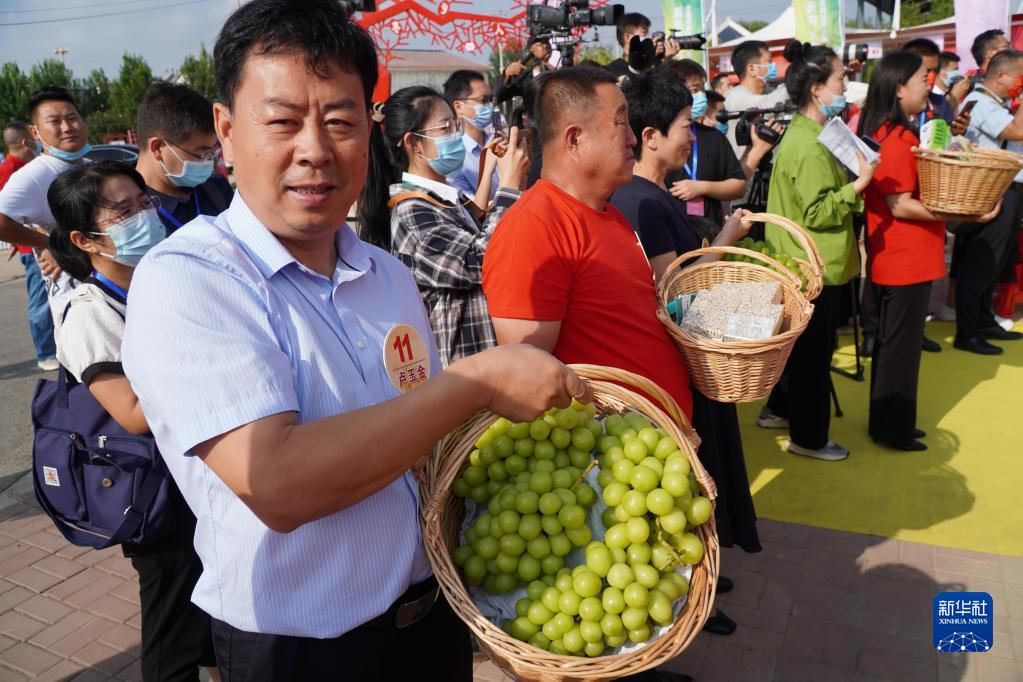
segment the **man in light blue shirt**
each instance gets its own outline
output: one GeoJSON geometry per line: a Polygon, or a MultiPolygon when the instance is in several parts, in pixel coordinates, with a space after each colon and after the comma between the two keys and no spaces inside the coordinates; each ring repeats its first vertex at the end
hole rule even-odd
{"type": "MultiPolygon", "coordinates": [[[[491,138],[494,112],[492,88],[478,71],[460,70],[451,74],[444,84],[444,95],[453,109],[457,117],[463,119],[465,128],[463,140],[466,150],[465,161],[461,170],[448,177],[448,182],[470,197],[475,197],[480,183],[480,162],[483,149],[491,138]]],[[[494,198],[501,178],[494,164],[488,198],[494,198]]],[[[496,157],[490,163],[496,162],[496,157]]]]}
{"type": "MultiPolygon", "coordinates": [[[[1014,185],[1004,194],[1001,211],[995,219],[968,234],[961,230],[957,235],[954,247],[953,273],[956,278],[956,333],[954,344],[956,348],[984,355],[996,355],[1003,352],[1002,347],[992,344],[990,340],[1012,341],[1023,338],[1023,334],[1003,328],[995,318],[992,308],[995,288],[1002,272],[1013,263],[1012,257],[1023,209],[1023,194],[1020,190],[1023,174],[1023,170],[1016,176],[1014,185]]],[[[974,101],[967,137],[978,146],[1023,153],[1023,108],[1012,114],[1008,101],[1019,97],[1023,89],[1023,52],[1003,50],[991,58],[983,81],[964,100],[964,108],[974,101]]]]}
{"type": "Polygon", "coordinates": [[[122,361],[168,466],[198,520],[194,544],[204,566],[192,600],[212,616],[218,665],[229,680],[416,679],[470,680],[472,672],[468,631],[438,592],[422,542],[418,520],[419,487],[412,471],[438,440],[482,408],[519,420],[533,418],[552,404],[567,405],[572,396],[590,399],[589,388],[570,370],[534,347],[497,348],[457,362],[442,372],[427,317],[410,273],[388,253],[361,242],[343,222],[366,177],[370,125],[368,105],[378,70],[372,39],[331,0],[252,0],[226,21],[215,47],[216,78],[223,103],[215,105],[215,123],[225,156],[234,165],[238,191],[231,207],[217,218],[198,217],[149,253],[134,273],[122,361]],[[383,361],[395,333],[420,339],[430,379],[403,394],[383,361]]]}

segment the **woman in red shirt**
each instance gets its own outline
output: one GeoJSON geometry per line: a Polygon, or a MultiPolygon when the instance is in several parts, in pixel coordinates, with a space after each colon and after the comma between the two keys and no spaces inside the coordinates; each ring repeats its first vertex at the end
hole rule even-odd
{"type": "MultiPolygon", "coordinates": [[[[916,163],[912,148],[920,144],[916,122],[928,103],[927,72],[919,55],[899,51],[883,58],[872,76],[858,132],[881,143],[880,162],[865,195],[868,234],[866,240],[870,280],[880,289],[881,308],[879,327],[872,363],[869,434],[875,441],[899,450],[920,451],[928,447],[918,439],[927,435],[916,427],[916,404],[922,341],[931,282],[944,276],[945,219],[964,220],[963,216],[947,216],[930,211],[920,202],[916,163]]],[[[979,218],[982,223],[993,218],[997,211],[979,218]]]]}

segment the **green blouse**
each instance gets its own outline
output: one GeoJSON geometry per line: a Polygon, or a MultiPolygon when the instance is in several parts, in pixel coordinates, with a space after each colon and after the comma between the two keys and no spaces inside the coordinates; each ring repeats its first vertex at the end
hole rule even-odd
{"type": "MultiPolygon", "coordinates": [[[[856,194],[844,168],[817,139],[824,127],[801,114],[795,114],[776,152],[768,196],[767,212],[789,218],[807,231],[821,253],[825,264],[824,284],[841,286],[859,272],[859,255],[851,214],[862,210],[862,199],[856,194]]],[[[776,225],[768,224],[766,228],[766,242],[771,250],[805,258],[803,250],[791,235],[776,225]]]]}

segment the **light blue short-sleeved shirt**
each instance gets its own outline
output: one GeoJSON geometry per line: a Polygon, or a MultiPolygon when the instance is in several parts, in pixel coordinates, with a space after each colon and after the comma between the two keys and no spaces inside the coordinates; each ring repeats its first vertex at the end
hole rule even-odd
{"type": "MultiPolygon", "coordinates": [[[[252,213],[238,193],[228,210],[216,218],[199,216],[148,253],[134,274],[121,357],[169,469],[198,520],[194,544],[204,566],[192,600],[211,616],[244,631],[321,638],[337,637],[384,612],[409,586],[431,575],[418,524],[418,487],[410,472],[353,506],[284,534],[270,530],[191,450],[200,443],[261,418],[285,411],[297,411],[302,424],[386,401],[397,395],[383,368],[383,338],[394,324],[414,325],[430,349],[432,367],[440,367],[428,319],[411,274],[395,257],[360,241],[346,224],[337,232],[338,264],[331,279],[303,267],[252,213]]],[[[395,435],[415,425],[395,424],[395,435]]]]}
{"type": "MultiPolygon", "coordinates": [[[[479,182],[480,162],[483,148],[466,132],[463,136],[463,141],[466,151],[465,159],[462,169],[447,178],[449,183],[471,197],[476,194],[479,182]]],[[[499,173],[496,168],[492,177],[492,184],[490,196],[491,201],[496,194],[499,184],[499,173]]],[[[484,145],[490,139],[491,135],[484,133],[484,145]]]]}
{"type": "MultiPolygon", "coordinates": [[[[965,136],[975,144],[982,147],[998,149],[1002,147],[1004,141],[998,136],[1013,120],[1013,115],[1008,108],[1008,104],[1002,101],[995,95],[982,86],[977,86],[963,101],[963,106],[972,101],[977,102],[971,112],[970,123],[965,136]]],[[[1023,145],[1016,141],[1008,141],[1005,145],[1006,150],[1018,153],[1023,153],[1023,145]]],[[[1023,182],[1023,170],[1015,178],[1015,182],[1023,182]]]]}

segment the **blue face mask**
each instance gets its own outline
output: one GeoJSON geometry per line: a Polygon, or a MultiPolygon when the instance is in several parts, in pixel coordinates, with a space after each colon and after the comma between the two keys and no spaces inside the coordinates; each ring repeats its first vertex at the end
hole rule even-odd
{"type": "MultiPolygon", "coordinates": [[[[766,75],[762,78],[766,81],[772,81],[778,78],[778,69],[777,64],[772,61],[768,66],[767,64],[767,70],[766,75]]],[[[759,65],[761,67],[765,65],[759,65]]]]}
{"type": "Polygon", "coordinates": [[[708,103],[706,94],[703,90],[693,94],[692,115],[693,120],[697,120],[703,117],[706,113],[708,107],[708,103]]]}
{"type": "Polygon", "coordinates": [[[176,186],[188,188],[194,188],[208,180],[214,169],[214,160],[207,160],[198,162],[182,159],[169,143],[167,147],[182,163],[182,168],[181,173],[176,175],[169,172],[161,161],[161,165],[168,179],[176,186]]]}
{"type": "Polygon", "coordinates": [[[69,152],[47,145],[40,140],[40,148],[45,148],[52,157],[68,162],[74,162],[82,158],[91,151],[92,147],[88,142],[78,150],[74,152],[69,152]]]}
{"type": "Polygon", "coordinates": [[[720,123],[720,122],[715,125],[716,129],[724,135],[728,134],[729,127],[727,123],[720,123]]]}
{"type": "Polygon", "coordinates": [[[431,159],[424,157],[434,171],[443,176],[449,176],[462,169],[465,157],[465,147],[461,136],[456,134],[449,137],[432,138],[437,152],[437,158],[431,159]]]}
{"type": "Polygon", "coordinates": [[[478,105],[475,110],[476,112],[475,116],[469,122],[476,128],[482,130],[491,124],[494,108],[492,104],[486,105],[478,105]]]}
{"type": "Polygon", "coordinates": [[[832,118],[841,115],[845,110],[847,106],[847,102],[844,95],[837,94],[833,94],[833,98],[831,104],[820,104],[820,109],[823,115],[828,118],[832,118]]]}
{"type": "Polygon", "coordinates": [[[152,209],[147,209],[139,212],[118,224],[109,228],[106,232],[91,232],[90,234],[109,237],[113,241],[115,248],[115,254],[101,254],[118,263],[131,267],[136,267],[144,255],[166,237],[166,230],[156,211],[152,209]]]}
{"type": "Polygon", "coordinates": [[[40,140],[36,138],[35,143],[35,156],[39,156],[43,154],[43,146],[40,140]]]}

